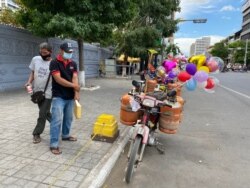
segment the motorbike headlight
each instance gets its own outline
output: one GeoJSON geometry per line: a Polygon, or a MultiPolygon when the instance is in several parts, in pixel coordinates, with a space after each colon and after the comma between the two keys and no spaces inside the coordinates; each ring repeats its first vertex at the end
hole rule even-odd
{"type": "Polygon", "coordinates": [[[154,107],[155,105],[155,101],[150,99],[144,99],[142,103],[144,106],[150,107],[154,107]]]}

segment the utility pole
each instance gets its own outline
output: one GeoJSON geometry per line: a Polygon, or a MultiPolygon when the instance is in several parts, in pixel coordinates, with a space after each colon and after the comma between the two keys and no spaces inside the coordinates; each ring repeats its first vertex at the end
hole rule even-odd
{"type": "Polygon", "coordinates": [[[243,68],[246,68],[247,59],[248,45],[248,39],[246,39],[245,51],[244,62],[243,68]]]}

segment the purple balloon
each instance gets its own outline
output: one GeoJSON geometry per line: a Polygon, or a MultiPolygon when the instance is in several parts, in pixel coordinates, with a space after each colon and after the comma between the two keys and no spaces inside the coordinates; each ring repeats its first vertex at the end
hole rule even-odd
{"type": "Polygon", "coordinates": [[[197,82],[203,82],[207,80],[208,78],[208,73],[207,73],[204,71],[197,71],[193,77],[197,82]]]}
{"type": "Polygon", "coordinates": [[[171,79],[175,78],[177,75],[175,72],[171,71],[168,73],[168,77],[171,79]]]}
{"type": "Polygon", "coordinates": [[[187,72],[191,75],[195,75],[196,71],[197,73],[197,68],[195,64],[191,63],[190,63],[186,65],[186,72],[187,72]]]}
{"type": "Polygon", "coordinates": [[[166,72],[168,72],[172,70],[172,69],[176,67],[176,63],[172,61],[168,60],[166,60],[163,62],[163,66],[166,70],[166,72]]]}

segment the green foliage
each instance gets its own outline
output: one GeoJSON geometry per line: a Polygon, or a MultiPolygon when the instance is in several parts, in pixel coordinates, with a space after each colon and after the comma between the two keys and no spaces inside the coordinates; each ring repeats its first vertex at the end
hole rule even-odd
{"type": "Polygon", "coordinates": [[[130,56],[136,56],[134,57],[140,56],[146,53],[147,53],[147,49],[150,48],[155,47],[155,42],[159,37],[160,39],[160,34],[155,28],[148,26],[144,26],[146,27],[139,27],[139,28],[129,32],[126,32],[123,37],[124,37],[123,40],[118,49],[119,52],[123,51],[126,54],[130,56]]]}
{"type": "Polygon", "coordinates": [[[110,37],[115,26],[120,26],[131,19],[133,15],[134,6],[133,1],[127,0],[120,1],[112,0],[107,1],[103,0],[53,0],[49,1],[39,0],[21,0],[24,6],[19,13],[19,21],[23,26],[31,31],[35,34],[40,36],[51,37],[57,36],[65,38],[82,39],[89,42],[94,42],[105,39],[110,37]]]}
{"type": "Polygon", "coordinates": [[[166,49],[166,53],[169,54],[172,52],[174,56],[180,53],[181,51],[179,47],[175,44],[171,44],[169,45],[168,45],[166,49]]]}
{"type": "Polygon", "coordinates": [[[224,43],[225,42],[218,42],[220,43],[216,43],[211,51],[211,53],[214,57],[215,56],[219,57],[225,60],[228,56],[229,53],[228,48],[224,43]]]}
{"type": "Polygon", "coordinates": [[[1,10],[0,13],[0,23],[2,23],[12,25],[18,27],[20,27],[20,25],[17,21],[16,16],[16,12],[15,12],[8,8],[5,8],[1,10]]]}
{"type": "MultiPolygon", "coordinates": [[[[244,64],[245,50],[246,45],[246,41],[239,40],[229,44],[228,46],[232,55],[233,61],[233,63],[237,63],[244,64]]],[[[247,57],[247,61],[250,60],[250,55],[248,52],[247,57]]]]}
{"type": "Polygon", "coordinates": [[[177,30],[177,21],[171,19],[171,15],[173,11],[179,11],[179,0],[160,0],[156,1],[154,0],[150,0],[140,1],[138,0],[137,14],[132,21],[127,24],[125,28],[121,29],[120,38],[121,39],[118,43],[118,47],[117,49],[118,53],[124,53],[130,56],[142,56],[147,54],[147,48],[158,48],[162,46],[156,41],[160,41],[164,37],[168,37],[177,30]]]}

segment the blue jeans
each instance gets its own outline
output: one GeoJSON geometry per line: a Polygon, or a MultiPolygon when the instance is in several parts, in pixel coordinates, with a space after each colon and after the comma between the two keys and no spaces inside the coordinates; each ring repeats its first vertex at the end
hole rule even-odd
{"type": "Polygon", "coordinates": [[[57,97],[56,97],[52,99],[52,115],[50,127],[50,147],[58,147],[59,143],[59,140],[61,129],[62,126],[62,138],[66,138],[70,136],[70,130],[73,118],[73,112],[74,100],[65,100],[61,98],[57,97]]]}

